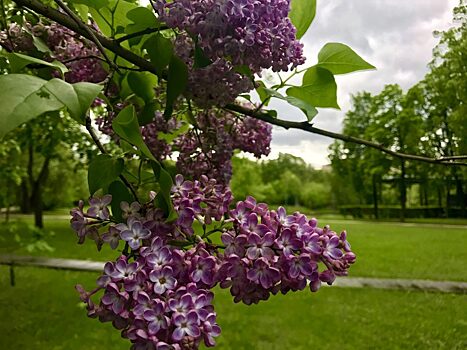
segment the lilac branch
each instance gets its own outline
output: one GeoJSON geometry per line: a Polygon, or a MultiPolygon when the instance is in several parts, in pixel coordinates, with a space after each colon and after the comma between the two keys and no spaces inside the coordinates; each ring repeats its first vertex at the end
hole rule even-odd
{"type": "MultiPolygon", "coordinates": [[[[107,152],[100,141],[93,128],[91,122],[91,118],[88,116],[86,119],[86,128],[92,139],[102,154],[107,154],[107,152]]],[[[131,192],[136,201],[139,202],[138,196],[135,190],[131,184],[126,178],[124,175],[120,175],[119,177],[125,185],[131,192]]]]}
{"type": "Polygon", "coordinates": [[[118,71],[118,68],[113,61],[110,60],[106,53],[104,48],[101,43],[98,39],[93,31],[89,26],[82,22],[80,18],[66,5],[60,0],[54,0],[64,12],[65,11],[78,26],[80,28],[86,32],[89,36],[91,41],[93,41],[96,45],[109,65],[118,71]]]}
{"type": "Polygon", "coordinates": [[[255,118],[286,129],[297,129],[335,139],[339,140],[363,145],[368,147],[373,148],[397,158],[424,162],[434,164],[450,165],[467,166],[467,163],[453,161],[457,159],[467,159],[467,156],[458,156],[452,157],[434,158],[397,152],[389,149],[380,144],[370,141],[347,135],[337,133],[313,127],[313,124],[306,122],[297,122],[278,119],[263,111],[260,112],[234,104],[229,104],[224,108],[229,111],[235,112],[255,118]]]}

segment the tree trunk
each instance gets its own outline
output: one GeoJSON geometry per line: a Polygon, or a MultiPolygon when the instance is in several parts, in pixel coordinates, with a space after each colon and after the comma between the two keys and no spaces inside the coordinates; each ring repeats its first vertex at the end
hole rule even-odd
{"type": "Polygon", "coordinates": [[[34,214],[34,219],[35,225],[36,227],[41,229],[44,227],[43,222],[43,213],[42,192],[42,186],[38,186],[37,190],[34,193],[33,197],[31,198],[31,202],[33,206],[34,214]]]}
{"type": "Polygon", "coordinates": [[[419,191],[419,204],[421,208],[423,205],[423,188],[421,182],[418,187],[419,191]]]}
{"type": "Polygon", "coordinates": [[[40,172],[38,178],[34,181],[34,185],[32,191],[31,199],[31,203],[34,213],[35,226],[42,229],[44,227],[43,222],[43,205],[42,196],[43,186],[48,176],[48,172],[50,161],[52,157],[48,156],[44,161],[40,172]]]}
{"type": "Polygon", "coordinates": [[[461,212],[461,217],[465,217],[466,215],[465,195],[463,189],[462,179],[458,176],[457,171],[455,172],[456,190],[456,201],[459,206],[460,204],[461,212]]]}
{"type": "Polygon", "coordinates": [[[406,213],[407,190],[406,185],[406,180],[405,182],[406,175],[405,160],[401,159],[401,168],[400,189],[400,202],[401,206],[400,217],[400,221],[403,222],[405,221],[406,213]]]}
{"type": "Polygon", "coordinates": [[[428,194],[428,185],[427,181],[425,181],[423,187],[424,203],[425,206],[428,206],[429,205],[428,194]]]}
{"type": "Polygon", "coordinates": [[[23,178],[20,185],[21,196],[20,209],[21,213],[26,214],[30,213],[31,211],[29,189],[27,181],[25,178],[23,178]]]}
{"type": "Polygon", "coordinates": [[[442,197],[441,188],[438,184],[437,190],[438,198],[438,205],[441,209],[442,207],[442,197]]]}
{"type": "Polygon", "coordinates": [[[377,221],[379,219],[378,204],[378,197],[377,188],[376,175],[373,175],[372,181],[373,193],[373,198],[374,216],[377,221]]]}
{"type": "Polygon", "coordinates": [[[450,185],[451,179],[448,179],[446,183],[446,217],[449,218],[450,216],[450,185]]]}

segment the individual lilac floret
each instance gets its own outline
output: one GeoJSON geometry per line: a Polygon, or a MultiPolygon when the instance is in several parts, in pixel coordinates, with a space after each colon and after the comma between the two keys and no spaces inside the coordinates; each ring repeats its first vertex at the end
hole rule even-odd
{"type": "Polygon", "coordinates": [[[157,299],[154,303],[153,307],[149,309],[144,312],[144,320],[149,321],[148,328],[149,333],[154,335],[158,333],[162,329],[167,329],[170,323],[169,319],[165,313],[165,306],[163,302],[157,299]]]}
{"type": "Polygon", "coordinates": [[[169,266],[167,266],[162,269],[157,270],[153,270],[149,275],[149,279],[154,283],[154,292],[159,295],[164,293],[167,290],[171,290],[175,287],[177,282],[173,275],[173,269],[169,266]]]}
{"type": "Polygon", "coordinates": [[[247,274],[247,278],[252,281],[260,284],[263,288],[267,289],[271,287],[280,280],[280,274],[279,270],[269,265],[266,259],[260,258],[255,261],[253,268],[249,270],[247,274]]]}
{"type": "Polygon", "coordinates": [[[175,327],[175,329],[172,335],[172,339],[175,341],[179,341],[186,335],[197,338],[201,333],[198,324],[198,316],[195,311],[191,311],[186,314],[176,314],[173,319],[173,323],[175,327]]]}
{"type": "Polygon", "coordinates": [[[137,202],[132,202],[130,205],[128,202],[124,201],[122,202],[121,202],[120,206],[122,210],[122,217],[125,219],[129,219],[127,218],[132,217],[139,218],[140,217],[139,213],[141,209],[141,205],[137,202]]]}
{"type": "Polygon", "coordinates": [[[111,226],[108,232],[104,233],[102,236],[103,241],[107,243],[109,243],[110,247],[115,250],[118,246],[121,238],[120,236],[120,232],[115,226],[111,226]]]}
{"type": "Polygon", "coordinates": [[[122,239],[128,243],[130,247],[134,250],[138,249],[141,245],[141,240],[149,237],[152,232],[148,229],[143,227],[143,225],[140,221],[135,218],[129,218],[127,224],[128,225],[121,224],[116,227],[121,230],[120,235],[122,239]]]}

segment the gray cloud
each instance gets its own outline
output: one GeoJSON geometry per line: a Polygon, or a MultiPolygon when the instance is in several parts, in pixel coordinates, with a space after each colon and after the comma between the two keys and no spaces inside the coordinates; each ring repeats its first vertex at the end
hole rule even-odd
{"type": "MultiPolygon", "coordinates": [[[[317,15],[313,24],[303,39],[309,66],[314,64],[320,48],[327,42],[341,42],[350,46],[364,58],[377,67],[377,71],[356,73],[337,77],[339,102],[342,110],[321,110],[314,122],[317,127],[334,131],[340,131],[344,114],[351,106],[350,95],[363,90],[378,93],[386,84],[397,83],[406,89],[423,78],[427,71],[427,65],[431,59],[432,50],[438,41],[432,35],[433,30],[443,30],[451,25],[452,10],[459,0],[336,0],[328,1],[320,0],[318,4],[317,15]]],[[[303,132],[275,128],[273,132],[272,157],[286,151],[302,157],[307,161],[318,167],[328,163],[326,149],[333,140],[303,132]]],[[[299,110],[282,103],[273,103],[272,107],[277,109],[281,118],[292,120],[305,120],[299,110]]]]}

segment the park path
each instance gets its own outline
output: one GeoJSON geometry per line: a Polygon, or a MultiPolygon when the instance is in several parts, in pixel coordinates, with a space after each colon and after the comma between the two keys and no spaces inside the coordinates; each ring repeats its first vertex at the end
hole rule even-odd
{"type": "Polygon", "coordinates": [[[349,225],[356,224],[369,224],[369,223],[377,225],[391,225],[403,227],[417,227],[438,228],[459,229],[463,229],[467,230],[467,225],[453,224],[443,224],[421,223],[409,223],[405,222],[383,221],[371,221],[357,220],[329,219],[327,220],[321,219],[320,222],[327,221],[337,223],[344,223],[349,225]]]}
{"type": "MultiPolygon", "coordinates": [[[[363,288],[367,287],[379,289],[412,290],[449,293],[467,294],[467,282],[449,281],[417,280],[401,279],[387,279],[359,277],[338,277],[333,286],[348,288],[363,288]]],[[[84,260],[64,259],[24,256],[8,255],[0,255],[0,265],[7,265],[11,267],[16,267],[25,266],[47,268],[80,271],[95,271],[99,272],[103,271],[104,262],[100,262],[84,260]]]]}
{"type": "MultiPolygon", "coordinates": [[[[356,224],[369,224],[369,223],[377,225],[391,225],[403,227],[419,227],[436,228],[459,229],[463,229],[467,230],[467,225],[457,224],[446,224],[424,223],[396,222],[398,221],[367,221],[363,220],[343,219],[334,219],[331,218],[327,219],[320,219],[319,221],[324,224],[327,222],[337,223],[339,224],[341,223],[349,225],[356,224]]],[[[65,214],[44,214],[44,220],[62,220],[69,221],[72,216],[65,214]]],[[[12,214],[11,217],[14,218],[23,218],[27,219],[32,217],[26,214],[12,214]]],[[[311,217],[314,215],[309,215],[307,216],[311,217]]]]}

